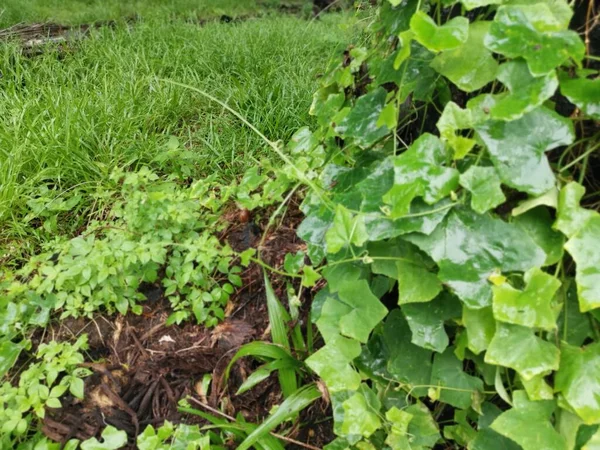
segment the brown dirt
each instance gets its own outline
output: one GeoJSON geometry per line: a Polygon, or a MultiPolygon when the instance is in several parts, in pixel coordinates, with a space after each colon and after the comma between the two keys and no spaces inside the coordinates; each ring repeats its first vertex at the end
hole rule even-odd
{"type": "MultiPolygon", "coordinates": [[[[71,438],[85,439],[98,435],[107,424],[125,431],[133,438],[149,424],[158,426],[166,420],[173,422],[199,423],[199,417],[181,414],[177,409],[179,401],[190,396],[233,417],[241,413],[248,421],[259,422],[267,416],[272,406],[281,403],[282,397],[276,377],[272,376],[251,390],[239,396],[234,395],[238,387],[259,364],[246,357],[234,365],[228,383],[223,383],[223,373],[239,346],[253,340],[269,340],[268,319],[261,268],[253,263],[242,273],[243,287],[232,296],[225,321],[211,330],[193,323],[166,326],[165,322],[171,311],[159,284],[142,286],[147,299],[142,314],[111,317],[99,315],[92,319],[67,319],[49,328],[42,340],[72,340],[84,333],[88,334],[89,349],[86,360],[96,361],[84,364],[92,373],[85,381],[85,396],[83,401],[66,395],[61,409],[48,409],[42,429],[45,435],[57,442],[65,442],[71,438]],[[210,392],[202,392],[201,382],[205,374],[213,375],[210,392]]],[[[294,231],[302,217],[294,198],[276,229],[269,231],[261,249],[263,261],[274,267],[280,267],[287,252],[295,252],[305,247],[294,231]]],[[[231,224],[220,238],[239,251],[259,244],[271,211],[239,221],[239,211],[232,210],[228,215],[231,224]]],[[[325,419],[332,414],[323,400],[301,414],[301,424],[288,436],[321,447],[332,439],[331,422],[325,419]]],[[[274,290],[284,300],[285,280],[272,278],[274,290]]],[[[310,293],[307,293],[304,318],[308,310],[310,293]]]]}

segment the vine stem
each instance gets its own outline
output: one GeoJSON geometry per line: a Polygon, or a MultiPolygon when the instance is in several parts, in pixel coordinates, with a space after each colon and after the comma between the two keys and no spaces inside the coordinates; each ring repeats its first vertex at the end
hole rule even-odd
{"type": "Polygon", "coordinates": [[[580,155],[572,161],[564,166],[560,170],[561,173],[566,170],[578,163],[580,161],[586,158],[592,153],[598,149],[600,148],[600,143],[597,144],[589,147],[584,153],[580,155]]]}

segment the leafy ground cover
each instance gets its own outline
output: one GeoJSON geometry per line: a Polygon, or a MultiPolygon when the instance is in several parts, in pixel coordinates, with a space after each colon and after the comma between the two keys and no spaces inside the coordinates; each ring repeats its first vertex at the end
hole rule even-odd
{"type": "MultiPolygon", "coordinates": [[[[0,277],[1,372],[9,377],[0,390],[1,443],[8,448],[178,448],[430,449],[434,448],[592,450],[600,436],[598,290],[600,103],[598,17],[594,4],[539,0],[530,2],[382,0],[379,4],[359,4],[353,25],[364,33],[321,78],[309,109],[314,121],[284,140],[271,134],[251,111],[195,80],[167,80],[165,85],[210,104],[234,127],[246,127],[273,156],[249,165],[242,176],[223,184],[223,173],[200,178],[188,162],[198,144],[190,140],[191,156],[172,141],[158,166],[139,164],[113,168],[102,188],[87,194],[92,204],[106,205],[80,228],[41,247],[34,257],[22,259],[0,277]]],[[[37,217],[36,227],[53,229],[74,207],[66,194],[60,210],[37,217]]],[[[37,204],[44,212],[52,202],[40,197],[37,204]]]]}

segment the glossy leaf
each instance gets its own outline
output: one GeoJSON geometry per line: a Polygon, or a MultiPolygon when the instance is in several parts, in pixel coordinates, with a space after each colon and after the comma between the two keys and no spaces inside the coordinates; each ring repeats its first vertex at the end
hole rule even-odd
{"type": "Polygon", "coordinates": [[[560,233],[551,229],[552,219],[549,210],[543,206],[539,206],[515,217],[513,223],[519,227],[522,231],[530,236],[538,246],[542,248],[546,254],[546,258],[542,266],[548,266],[553,265],[560,261],[564,254],[563,246],[565,241],[564,236],[560,233]]]}
{"type": "Polygon", "coordinates": [[[558,79],[554,71],[539,77],[533,77],[530,72],[525,62],[520,60],[515,60],[503,64],[498,71],[497,79],[505,85],[510,92],[501,94],[494,96],[495,103],[490,109],[490,117],[495,120],[504,120],[508,121],[517,119],[540,106],[553,95],[558,86],[558,79]]]}
{"type": "Polygon", "coordinates": [[[524,380],[530,380],[538,375],[545,374],[558,369],[559,363],[559,349],[551,343],[543,340],[535,335],[535,330],[517,325],[498,323],[496,332],[485,355],[485,363],[508,367],[516,370],[524,380]]]}
{"type": "Polygon", "coordinates": [[[363,148],[368,148],[387,135],[390,131],[384,126],[378,128],[377,123],[384,107],[387,93],[384,88],[377,88],[358,99],[348,115],[343,118],[340,123],[335,126],[335,130],[345,138],[351,138],[359,146],[363,148]]]}
{"type": "Polygon", "coordinates": [[[548,73],[571,58],[578,62],[582,60],[585,50],[583,43],[575,31],[562,30],[563,25],[557,21],[550,7],[542,2],[528,5],[508,5],[499,7],[489,33],[485,40],[485,44],[490,50],[511,58],[523,57],[526,61],[533,76],[541,76],[548,73]]]}
{"type": "Polygon", "coordinates": [[[481,216],[465,209],[455,209],[450,213],[445,221],[429,236],[413,234],[405,238],[418,246],[435,260],[440,267],[439,278],[449,286],[464,303],[468,307],[475,309],[491,305],[492,295],[488,277],[497,270],[504,272],[528,270],[533,267],[540,266],[545,258],[545,253],[526,235],[515,226],[489,216],[481,216]]]}
{"type": "Polygon", "coordinates": [[[529,380],[521,379],[522,384],[525,389],[530,400],[534,401],[547,400],[554,400],[554,393],[552,387],[547,383],[542,375],[538,375],[529,380]]]}
{"type": "Polygon", "coordinates": [[[452,295],[446,294],[442,294],[434,300],[427,303],[415,303],[403,305],[402,311],[412,332],[411,342],[421,347],[441,353],[445,350],[449,343],[449,339],[444,326],[445,321],[451,319],[460,317],[461,313],[461,307],[459,302],[452,295]]]}
{"type": "Polygon", "coordinates": [[[495,79],[498,68],[498,64],[490,52],[484,45],[484,37],[489,32],[490,22],[480,21],[470,24],[467,39],[463,44],[453,50],[449,50],[437,55],[431,64],[431,67],[454,83],[463,91],[470,92],[480,89],[487,84],[495,79]]]}
{"type": "Polygon", "coordinates": [[[458,185],[458,173],[455,169],[442,166],[447,157],[447,151],[443,142],[431,134],[424,134],[415,141],[407,151],[394,159],[394,185],[383,197],[384,202],[391,206],[390,218],[395,219],[407,215],[410,211],[410,207],[414,198],[422,197],[426,203],[433,204],[450,194],[458,185]]]}
{"type": "Polygon", "coordinates": [[[406,407],[403,411],[413,416],[408,426],[408,435],[411,437],[410,442],[412,450],[422,448],[426,449],[433,448],[440,437],[439,431],[436,423],[427,407],[418,401],[417,403],[406,407]]]}
{"type": "MultiPolygon", "coordinates": [[[[550,420],[550,416],[554,408],[552,402],[531,402],[525,399],[521,404],[517,403],[515,407],[503,413],[492,423],[491,428],[502,435],[516,442],[525,450],[538,450],[542,449],[553,450],[567,450],[566,442],[562,436],[555,430],[550,420]]],[[[522,391],[516,391],[515,396],[525,398],[526,394],[522,391]]]]}
{"type": "Polygon", "coordinates": [[[569,405],[586,424],[600,424],[600,343],[595,343],[583,348],[575,347],[564,343],[561,347],[561,360],[560,367],[555,377],[555,390],[560,393],[569,405]]]}
{"type": "Polygon", "coordinates": [[[597,216],[597,212],[582,208],[580,202],[585,192],[585,188],[579,184],[574,182],[570,182],[561,189],[558,200],[557,217],[554,227],[559,230],[568,237],[572,237],[582,228],[586,225],[589,220],[597,216]]]}
{"type": "Polygon", "coordinates": [[[366,438],[370,436],[381,427],[382,424],[377,414],[373,412],[373,408],[369,405],[367,400],[361,392],[358,392],[343,403],[344,413],[344,420],[341,428],[343,433],[347,435],[359,435],[366,438]]]}
{"type": "Polygon", "coordinates": [[[446,105],[439,120],[436,125],[440,133],[442,140],[446,141],[450,147],[454,150],[454,159],[462,159],[469,153],[476,143],[475,140],[456,133],[458,131],[474,127],[474,121],[471,109],[463,109],[453,102],[446,103],[446,105]]]}
{"type": "Polygon", "coordinates": [[[495,334],[496,330],[496,324],[491,306],[479,309],[470,309],[464,306],[462,320],[467,332],[468,347],[473,353],[478,354],[487,349],[495,334]]]}
{"type": "Polygon", "coordinates": [[[431,385],[440,387],[439,400],[461,409],[466,409],[470,407],[472,402],[472,397],[483,390],[483,382],[478,378],[472,376],[463,371],[463,366],[461,361],[455,356],[452,348],[448,348],[444,353],[435,355],[432,368],[431,385]]]}
{"type": "Polygon", "coordinates": [[[422,11],[417,11],[412,17],[410,23],[410,27],[414,34],[416,40],[428,49],[436,52],[451,49],[458,47],[466,41],[469,33],[469,20],[463,17],[456,17],[450,20],[441,26],[438,26],[434,20],[422,11]]]}
{"type": "Polygon", "coordinates": [[[563,75],[560,79],[560,87],[561,93],[565,96],[581,110],[586,115],[600,121],[600,78],[591,79],[583,78],[570,78],[563,75]]]}
{"type": "Polygon", "coordinates": [[[571,255],[576,264],[576,274],[577,290],[581,311],[585,312],[600,307],[600,252],[598,252],[598,245],[600,242],[600,215],[596,214],[590,219],[585,224],[577,233],[573,235],[565,245],[565,248],[571,255]]]}
{"type": "Polygon", "coordinates": [[[323,347],[304,361],[326,384],[328,389],[333,392],[340,391],[355,391],[360,385],[361,379],[360,374],[353,369],[350,364],[353,360],[359,356],[361,352],[360,343],[352,339],[345,338],[341,336],[337,336],[331,340],[323,347]]]}
{"type": "Polygon", "coordinates": [[[506,199],[500,185],[500,179],[493,167],[471,166],[466,172],[460,175],[460,184],[471,193],[471,207],[477,212],[482,214],[495,207],[503,203],[506,199]]]}
{"type": "Polygon", "coordinates": [[[524,278],[526,285],[523,290],[516,289],[507,283],[492,287],[493,291],[493,307],[494,317],[500,321],[535,328],[540,328],[551,330],[556,328],[556,306],[554,302],[554,296],[562,284],[559,280],[537,268],[533,268],[525,273],[524,278]]]}
{"type": "Polygon", "coordinates": [[[365,243],[368,237],[365,227],[363,215],[354,215],[343,206],[338,204],[332,226],[326,232],[325,237],[328,253],[333,254],[337,253],[344,248],[352,246],[360,246],[365,243]]]}
{"type": "Polygon", "coordinates": [[[540,195],[552,188],[555,182],[555,178],[548,161],[545,152],[559,146],[571,144],[574,139],[573,127],[570,121],[543,107],[541,107],[512,122],[496,121],[487,121],[475,126],[475,129],[485,144],[492,160],[504,184],[524,192],[535,195],[540,195]]]}
{"type": "Polygon", "coordinates": [[[354,282],[348,283],[339,290],[339,294],[340,300],[350,308],[349,312],[340,318],[340,328],[341,334],[355,339],[363,343],[367,342],[369,335],[373,329],[388,313],[387,309],[371,291],[368,284],[365,280],[360,280],[354,282]]]}
{"type": "Polygon", "coordinates": [[[0,379],[4,377],[14,365],[21,352],[23,348],[22,346],[13,342],[9,340],[6,340],[0,343],[0,379]]]}

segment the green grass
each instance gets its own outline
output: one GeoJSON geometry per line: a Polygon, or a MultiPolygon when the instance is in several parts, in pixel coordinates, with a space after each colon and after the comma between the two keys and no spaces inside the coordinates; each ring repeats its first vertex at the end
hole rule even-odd
{"type": "Polygon", "coordinates": [[[50,22],[73,25],[102,21],[137,15],[145,18],[160,17],[207,18],[224,14],[231,16],[236,16],[262,13],[270,9],[275,9],[281,5],[292,5],[300,7],[306,4],[308,0],[3,0],[0,6],[0,28],[11,26],[17,23],[50,22]]]}
{"type": "Polygon", "coordinates": [[[262,157],[271,156],[269,150],[255,134],[219,106],[190,91],[158,81],[166,78],[198,87],[225,101],[242,114],[271,140],[286,140],[299,127],[313,123],[308,115],[312,94],[329,60],[343,49],[349,39],[349,31],[341,30],[342,16],[330,15],[319,21],[310,22],[290,17],[275,16],[231,24],[210,23],[202,27],[186,21],[145,20],[130,28],[122,24],[116,29],[104,28],[93,33],[91,37],[70,46],[68,51],[49,50],[41,56],[26,58],[15,44],[0,46],[0,241],[5,243],[31,239],[33,217],[23,222],[24,215],[29,212],[26,203],[43,186],[50,186],[60,193],[76,188],[84,193],[104,185],[114,167],[123,166],[133,169],[145,164],[162,169],[153,159],[165,151],[169,136],[177,136],[181,144],[195,155],[195,177],[218,172],[227,182],[262,157]]]}

